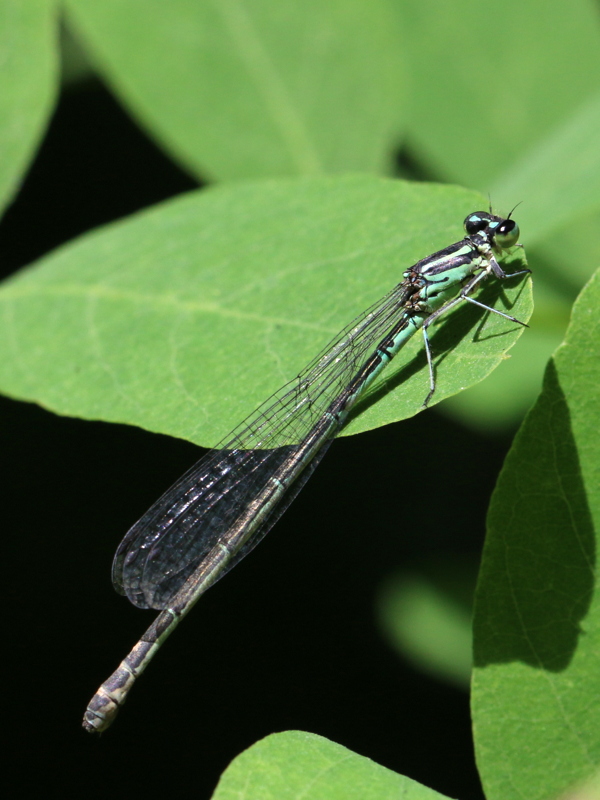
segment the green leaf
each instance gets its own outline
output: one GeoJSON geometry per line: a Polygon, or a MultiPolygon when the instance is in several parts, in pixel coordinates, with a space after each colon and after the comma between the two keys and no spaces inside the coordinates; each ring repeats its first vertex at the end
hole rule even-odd
{"type": "MultiPolygon", "coordinates": [[[[487,191],[504,171],[600,89],[600,37],[596,4],[587,0],[575,0],[567,6],[542,0],[507,0],[483,5],[477,0],[395,0],[404,17],[406,39],[412,64],[414,117],[410,125],[410,147],[424,163],[429,173],[487,191]]],[[[522,198],[509,199],[509,207],[522,198]]]]}
{"type": "MultiPolygon", "coordinates": [[[[542,385],[544,369],[549,357],[564,337],[559,332],[545,329],[533,316],[531,323],[531,329],[517,342],[508,355],[485,381],[474,384],[464,391],[445,400],[440,409],[471,428],[485,432],[515,429],[538,396],[542,385]]],[[[536,275],[534,280],[537,313],[539,282],[536,275]]]]}
{"type": "MultiPolygon", "coordinates": [[[[600,262],[600,238],[597,233],[600,228],[600,208],[580,214],[568,220],[566,224],[558,229],[553,229],[551,233],[545,240],[534,246],[533,251],[535,258],[543,263],[546,275],[563,289],[563,298],[567,299],[568,295],[565,289],[579,292],[584,284],[589,280],[600,262]]],[[[528,247],[528,255],[532,257],[532,252],[528,247]]]]}
{"type": "Polygon", "coordinates": [[[472,601],[476,575],[476,564],[464,561],[447,559],[428,564],[418,571],[400,573],[387,580],[381,590],[377,601],[377,614],[381,628],[387,640],[404,657],[411,661],[416,668],[464,689],[468,689],[471,677],[472,659],[472,601]]]}
{"type": "Polygon", "coordinates": [[[593,774],[600,760],[600,593],[596,563],[600,525],[600,411],[597,394],[600,383],[600,273],[596,274],[576,303],[566,340],[549,363],[541,396],[523,424],[504,465],[489,511],[489,525],[475,607],[473,712],[478,762],[488,800],[555,797],[570,785],[593,774]]]}
{"type": "Polygon", "coordinates": [[[563,121],[559,127],[551,132],[505,172],[492,190],[493,202],[513,204],[517,197],[523,204],[519,209],[519,221],[526,233],[529,246],[542,240],[555,230],[600,208],[600,95],[600,91],[563,121]]]}
{"type": "Polygon", "coordinates": [[[440,800],[444,796],[410,779],[400,775],[323,737],[300,731],[289,731],[266,737],[238,756],[224,773],[213,795],[213,800],[308,800],[398,800],[440,800]]]}
{"type": "Polygon", "coordinates": [[[600,770],[593,774],[591,778],[587,779],[583,782],[579,782],[568,790],[561,796],[561,800],[598,800],[600,797],[600,770]]]}
{"type": "Polygon", "coordinates": [[[57,30],[55,3],[51,0],[30,0],[23,2],[16,0],[0,0],[0,208],[5,207],[12,198],[29,163],[45,127],[54,103],[58,79],[57,30]]]}
{"type": "Polygon", "coordinates": [[[134,115],[173,156],[200,177],[221,179],[335,172],[347,170],[390,171],[392,152],[400,137],[404,80],[397,20],[388,0],[277,0],[221,0],[217,3],[152,0],[65,0],[70,22],[88,45],[92,59],[134,115]]]}
{"type": "MultiPolygon", "coordinates": [[[[295,179],[224,186],[192,193],[80,238],[16,276],[0,288],[1,389],[12,396],[35,401],[61,414],[133,424],[211,446],[310,361],[344,325],[390,290],[411,263],[462,237],[461,220],[482,202],[482,197],[461,188],[386,180],[367,176],[295,179]]],[[[522,332],[522,327],[466,303],[436,325],[432,338],[438,384],[435,401],[481,379],[495,367],[522,332]]],[[[422,338],[415,335],[356,408],[356,414],[345,432],[355,433],[413,415],[421,409],[429,385],[422,338]]],[[[522,278],[487,285],[479,296],[526,321],[531,311],[530,281],[522,278]]],[[[521,265],[522,249],[515,249],[514,261],[506,264],[510,272],[521,265]]]]}

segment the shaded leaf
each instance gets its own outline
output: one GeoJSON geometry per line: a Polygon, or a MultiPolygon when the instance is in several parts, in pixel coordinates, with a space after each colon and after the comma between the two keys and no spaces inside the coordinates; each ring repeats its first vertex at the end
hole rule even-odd
{"type": "Polygon", "coordinates": [[[70,20],[90,50],[90,56],[130,110],[174,157],[200,177],[218,179],[337,172],[346,170],[389,171],[401,128],[404,79],[397,19],[387,0],[330,0],[326,4],[315,0],[223,0],[215,4],[172,0],[65,0],[70,20]]]}
{"type": "Polygon", "coordinates": [[[524,423],[507,458],[490,506],[488,532],[476,600],[475,617],[473,713],[478,763],[488,799],[549,798],[591,775],[600,760],[600,595],[596,563],[600,525],[600,409],[598,398],[600,379],[600,325],[597,312],[600,302],[600,276],[598,272],[576,302],[566,340],[549,363],[541,396],[524,423]]]}

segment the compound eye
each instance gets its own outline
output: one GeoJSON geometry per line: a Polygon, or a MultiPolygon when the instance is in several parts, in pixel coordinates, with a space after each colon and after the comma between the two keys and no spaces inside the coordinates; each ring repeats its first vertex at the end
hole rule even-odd
{"type": "Polygon", "coordinates": [[[494,236],[495,243],[503,249],[507,249],[515,245],[518,241],[520,234],[519,228],[515,221],[510,219],[502,222],[497,229],[494,236]]]}
{"type": "Polygon", "coordinates": [[[485,229],[489,224],[489,219],[483,217],[483,212],[476,212],[468,215],[464,222],[464,227],[467,234],[472,235],[485,229]]]}

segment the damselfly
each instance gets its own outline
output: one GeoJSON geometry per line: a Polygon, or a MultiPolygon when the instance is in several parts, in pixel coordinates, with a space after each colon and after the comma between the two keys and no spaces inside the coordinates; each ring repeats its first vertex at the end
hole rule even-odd
{"type": "Polygon", "coordinates": [[[324,455],[333,438],[341,430],[358,398],[416,331],[422,330],[429,371],[429,391],[423,405],[427,405],[435,390],[435,376],[428,329],[435,320],[464,300],[519,324],[526,324],[471,297],[475,289],[491,276],[501,280],[530,270],[506,274],[496,259],[518,243],[519,230],[514,220],[483,212],[471,213],[464,222],[466,237],[416,263],[404,272],[403,279],[390,293],[345,328],[299,376],[276,393],[171,487],[129,531],[116,551],[112,573],[114,587],[138,607],[161,609],[160,614],[112,675],[101,686],[88,705],[82,726],[88,731],[102,732],[110,725],[134,683],[180,620],[188,613],[202,594],[249,552],[262,539],[291,503],[324,455]]]}

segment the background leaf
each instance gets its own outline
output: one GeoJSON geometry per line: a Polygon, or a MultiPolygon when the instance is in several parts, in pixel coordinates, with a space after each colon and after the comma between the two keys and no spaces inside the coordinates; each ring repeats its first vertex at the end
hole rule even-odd
{"type": "Polygon", "coordinates": [[[0,210],[8,203],[17,189],[24,171],[32,157],[39,142],[53,105],[57,85],[56,10],[54,0],[29,0],[25,3],[18,0],[0,0],[0,210]]]}
{"type": "MultiPolygon", "coordinates": [[[[409,264],[462,237],[460,221],[483,201],[476,194],[453,187],[404,183],[357,176],[238,185],[189,195],[82,238],[13,278],[0,290],[6,356],[0,365],[0,383],[7,394],[36,401],[60,413],[129,423],[211,445],[311,360],[340,328],[393,287],[409,264]]],[[[489,374],[522,331],[522,327],[466,303],[448,318],[443,318],[431,342],[437,357],[438,401],[489,374]]],[[[413,415],[422,407],[429,383],[421,336],[415,336],[360,402],[346,432],[355,433],[413,415]]],[[[526,321],[530,307],[530,282],[517,279],[485,287],[481,297],[526,321]]]]}
{"type": "Polygon", "coordinates": [[[444,796],[410,779],[395,773],[323,737],[300,731],[290,731],[266,737],[237,757],[224,773],[213,796],[213,800],[237,800],[242,797],[248,800],[335,800],[395,800],[400,797],[406,800],[435,800],[444,796]]]}
{"type": "Polygon", "coordinates": [[[440,0],[396,0],[404,22],[414,85],[412,94],[413,116],[409,129],[412,146],[433,174],[487,191],[520,156],[552,130],[560,120],[567,118],[589,97],[597,92],[600,57],[597,4],[588,0],[576,0],[568,6],[535,0],[525,3],[516,0],[488,3],[484,8],[475,0],[458,0],[450,4],[440,0]]]}
{"type": "Polygon", "coordinates": [[[489,512],[488,531],[475,607],[475,669],[473,691],[473,710],[478,762],[488,800],[530,797],[534,799],[550,797],[592,774],[600,761],[600,609],[596,560],[598,531],[600,527],[600,460],[598,388],[600,381],[600,329],[597,312],[600,301],[600,273],[596,274],[575,305],[566,340],[548,366],[542,395],[522,426],[501,473],[489,512]]]}
{"type": "Polygon", "coordinates": [[[422,564],[411,572],[404,570],[387,579],[380,591],[377,603],[377,612],[380,626],[385,637],[398,652],[413,663],[415,667],[465,690],[469,689],[472,666],[472,600],[478,565],[473,560],[457,559],[444,559],[422,564]]]}
{"type": "Polygon", "coordinates": [[[149,131],[175,158],[198,176],[219,179],[359,170],[389,171],[401,129],[404,80],[399,25],[388,0],[329,0],[325,4],[317,0],[223,0],[217,3],[170,0],[168,15],[162,0],[65,0],[70,22],[82,36],[97,67],[149,131]]]}
{"type": "Polygon", "coordinates": [[[598,136],[600,129],[600,92],[589,99],[544,140],[536,142],[535,146],[502,175],[501,182],[493,188],[492,197],[501,204],[514,202],[514,198],[525,198],[524,207],[518,210],[528,233],[528,245],[532,245],[571,220],[600,207],[600,149],[598,145],[598,136]]]}

